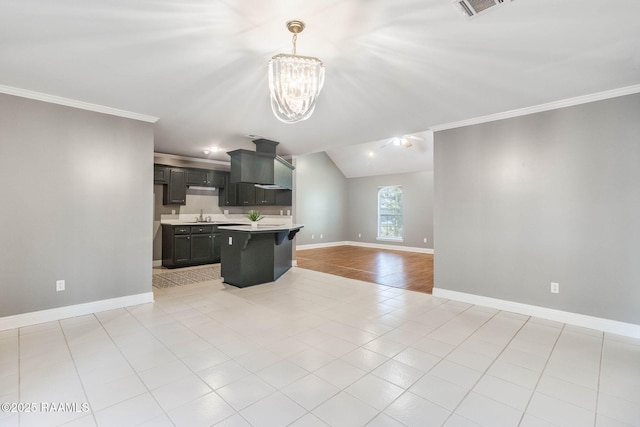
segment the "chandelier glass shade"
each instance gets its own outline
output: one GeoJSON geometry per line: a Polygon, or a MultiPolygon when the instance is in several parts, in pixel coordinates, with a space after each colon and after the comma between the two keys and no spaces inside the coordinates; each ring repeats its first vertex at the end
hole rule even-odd
{"type": "Polygon", "coordinates": [[[271,98],[271,104],[274,115],[281,121],[285,123],[293,123],[304,120],[310,117],[314,111],[317,99],[324,83],[325,68],[322,62],[317,58],[296,55],[296,44],[297,34],[304,29],[304,23],[300,21],[289,21],[286,26],[293,34],[293,54],[279,54],[273,57],[269,63],[269,86],[271,98]]]}

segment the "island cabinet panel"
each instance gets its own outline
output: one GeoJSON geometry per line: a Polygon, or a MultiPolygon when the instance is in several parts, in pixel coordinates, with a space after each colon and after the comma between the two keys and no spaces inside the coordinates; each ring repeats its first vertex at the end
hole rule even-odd
{"type": "Polygon", "coordinates": [[[226,283],[240,287],[244,287],[272,281],[274,280],[274,239],[273,234],[253,234],[222,231],[221,236],[223,240],[221,262],[221,275],[226,283]]]}
{"type": "Polygon", "coordinates": [[[303,226],[298,224],[291,227],[281,227],[257,229],[252,229],[248,226],[232,227],[221,227],[221,274],[225,283],[239,287],[245,287],[274,281],[291,268],[292,254],[292,241],[296,234],[303,226]]]}
{"type": "Polygon", "coordinates": [[[168,175],[169,180],[168,183],[164,188],[163,195],[163,204],[169,204],[186,205],[186,172],[184,169],[174,168],[169,168],[168,175]]]}

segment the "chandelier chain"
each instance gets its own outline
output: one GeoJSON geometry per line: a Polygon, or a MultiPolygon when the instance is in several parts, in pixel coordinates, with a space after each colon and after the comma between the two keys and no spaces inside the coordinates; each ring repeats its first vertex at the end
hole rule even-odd
{"type": "Polygon", "coordinates": [[[296,47],[297,37],[297,33],[294,33],[292,39],[293,48],[292,53],[294,55],[296,55],[296,47]]]}

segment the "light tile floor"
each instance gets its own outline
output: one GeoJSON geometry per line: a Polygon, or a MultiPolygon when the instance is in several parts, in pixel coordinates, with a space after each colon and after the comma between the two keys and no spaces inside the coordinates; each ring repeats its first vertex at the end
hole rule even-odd
{"type": "Polygon", "coordinates": [[[155,290],[156,303],[143,305],[0,332],[0,401],[36,405],[32,413],[0,411],[0,426],[295,426],[640,426],[640,341],[501,311],[440,299],[424,294],[294,268],[275,283],[242,289],[227,287],[216,281],[155,290]],[[70,403],[66,411],[43,411],[42,403],[70,403]]]}

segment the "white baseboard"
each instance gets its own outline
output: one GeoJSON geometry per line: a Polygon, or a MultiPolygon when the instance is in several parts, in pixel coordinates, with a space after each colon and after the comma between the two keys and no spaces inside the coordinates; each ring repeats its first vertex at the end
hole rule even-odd
{"type": "Polygon", "coordinates": [[[350,243],[345,241],[341,241],[339,242],[330,242],[315,244],[296,245],[295,249],[297,250],[301,250],[314,249],[331,247],[348,245],[350,243]]]}
{"type": "Polygon", "coordinates": [[[162,260],[153,260],[152,267],[161,267],[162,265],[162,260]]]}
{"type": "Polygon", "coordinates": [[[538,317],[554,321],[601,331],[636,338],[640,338],[640,325],[633,324],[575,313],[515,302],[449,290],[434,287],[432,293],[434,297],[443,298],[517,313],[525,315],[538,317]]]}
{"type": "Polygon", "coordinates": [[[46,322],[53,321],[115,309],[153,302],[154,300],[153,292],[139,294],[97,301],[75,305],[56,308],[21,314],[3,317],[0,318],[0,331],[28,326],[46,322]]]}
{"type": "Polygon", "coordinates": [[[296,246],[296,250],[302,250],[323,248],[339,246],[354,246],[374,248],[392,250],[433,254],[434,250],[430,248],[426,248],[402,246],[387,244],[370,243],[350,241],[342,241],[338,242],[332,242],[316,244],[298,245],[296,246]]]}

